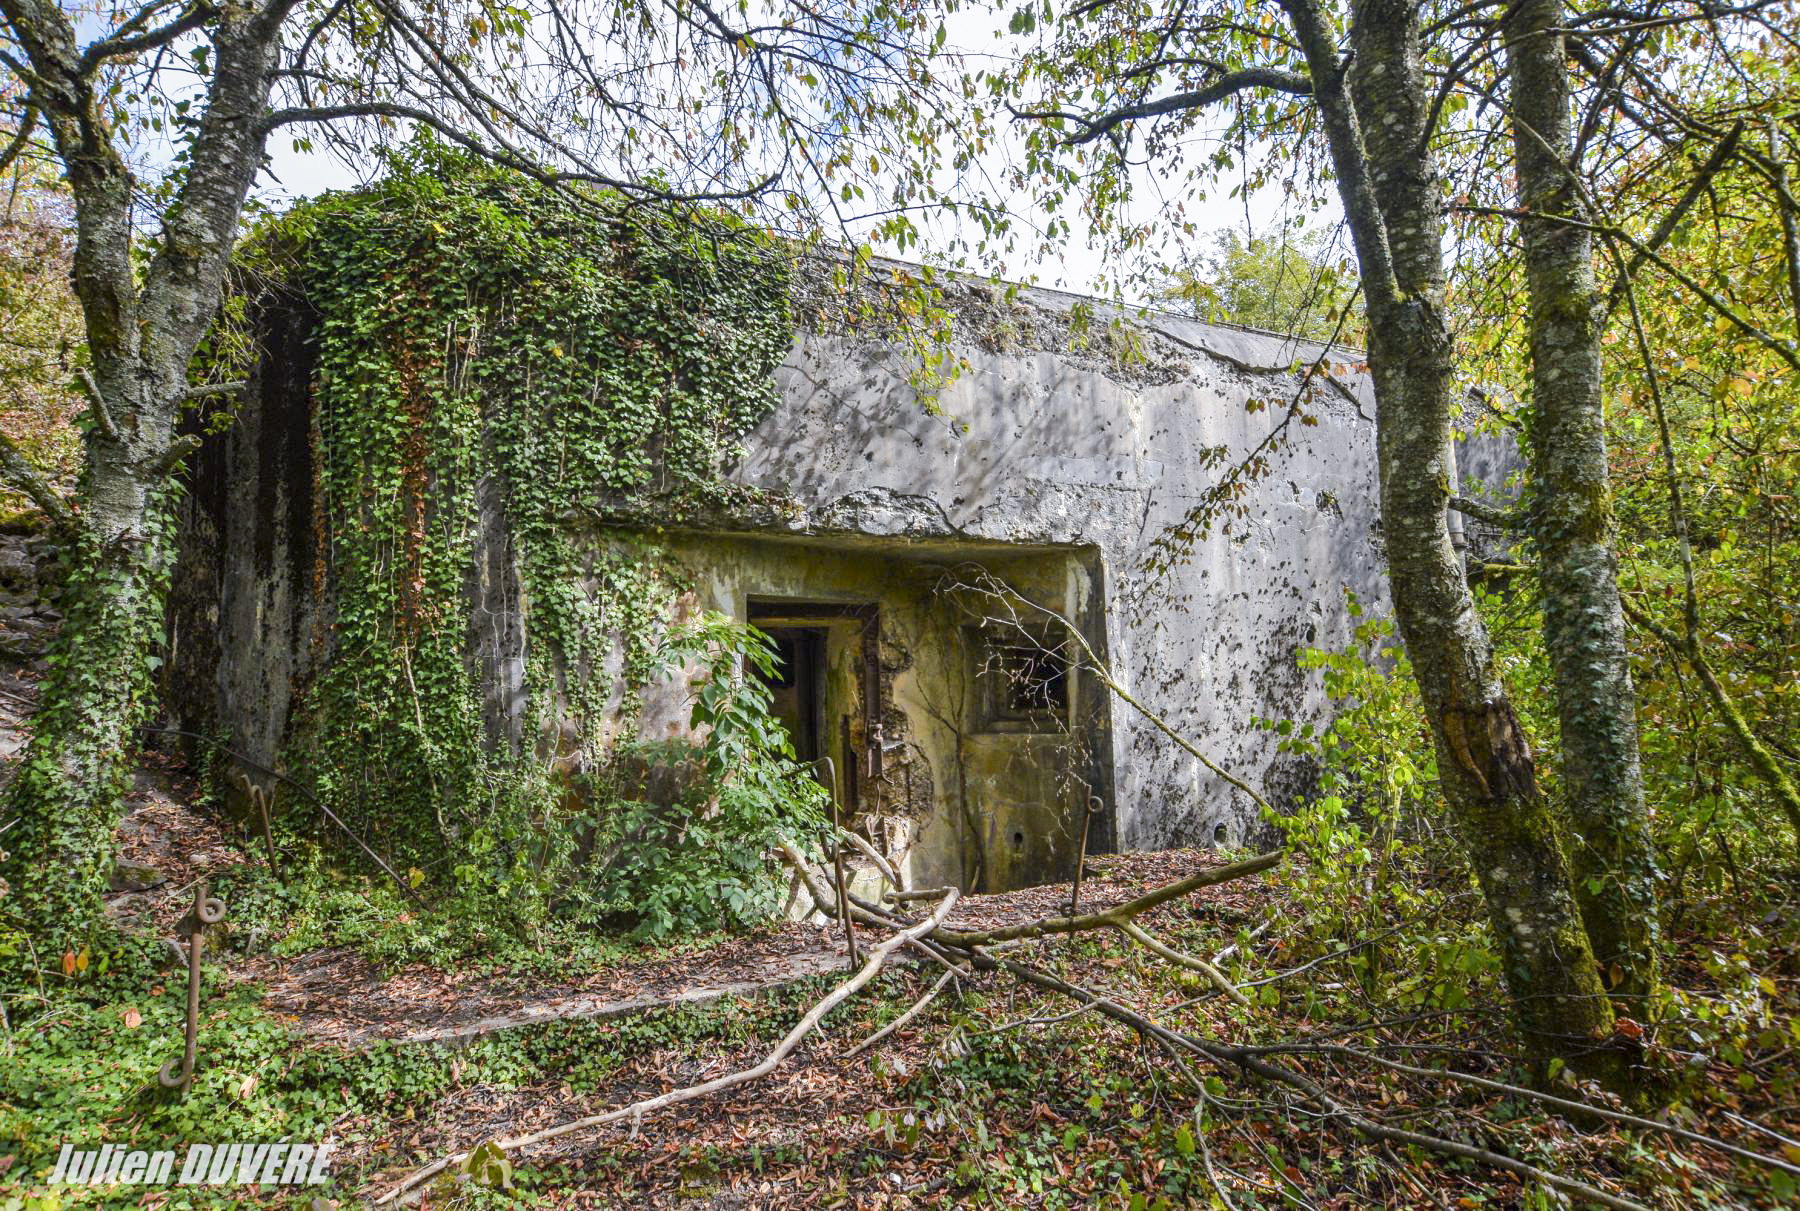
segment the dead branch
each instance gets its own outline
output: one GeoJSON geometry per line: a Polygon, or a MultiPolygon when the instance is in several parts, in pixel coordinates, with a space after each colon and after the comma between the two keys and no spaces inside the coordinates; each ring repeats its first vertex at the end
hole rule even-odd
{"type": "MultiPolygon", "coordinates": [[[[875,847],[862,837],[849,829],[840,829],[838,835],[840,840],[848,842],[870,859],[896,892],[906,892],[905,884],[898,871],[875,847]]],[[[930,899],[941,893],[941,890],[931,893],[930,899]]]]}
{"type": "Polygon", "coordinates": [[[1496,528],[1514,530],[1524,528],[1526,521],[1517,510],[1502,509],[1481,501],[1459,495],[1452,495],[1448,501],[1448,507],[1496,528]]]}
{"type": "Polygon", "coordinates": [[[192,454],[198,452],[204,440],[196,433],[177,436],[162,453],[148,460],[146,464],[147,472],[152,479],[158,479],[175,471],[192,454]]]}
{"type": "Polygon", "coordinates": [[[246,389],[248,384],[244,381],[232,381],[218,383],[198,385],[188,388],[184,395],[184,400],[193,401],[218,395],[228,395],[240,393],[246,389]]]}
{"type": "Polygon", "coordinates": [[[1483,1148],[1379,1123],[1334,1098],[1315,1082],[1290,1068],[1264,1060],[1253,1049],[1223,1045],[1168,1029],[1135,1010],[1050,974],[1009,959],[977,953],[977,965],[997,967],[1028,983],[1092,1004],[1093,1008],[1155,1040],[1169,1043],[1205,1058],[1222,1068],[1235,1068],[1298,1091],[1333,1120],[1344,1123],[1370,1138],[1408,1145],[1477,1162],[1538,1181],[1619,1211],[1650,1211],[1644,1205],[1583,1182],[1483,1148]]]}
{"type": "MultiPolygon", "coordinates": [[[[645,1114],[757,1080],[773,1071],[831,1011],[874,978],[894,951],[938,929],[958,900],[958,893],[952,888],[929,916],[872,947],[860,969],[816,1003],[757,1065],[703,1083],[674,1090],[621,1107],[528,1134],[494,1142],[496,1148],[508,1153],[594,1127],[628,1119],[639,1120],[645,1114]]],[[[399,1202],[423,1183],[452,1166],[468,1160],[471,1150],[440,1159],[411,1173],[375,1202],[375,1206],[399,1202]]]]}
{"type": "MultiPolygon", "coordinates": [[[[993,951],[991,945],[1110,927],[1141,943],[1150,938],[1132,919],[1149,908],[1201,887],[1260,871],[1274,865],[1281,855],[1273,853],[1205,872],[1155,890],[1116,908],[1079,917],[1046,918],[1012,927],[976,933],[939,927],[916,934],[916,944],[952,966],[962,958],[978,969],[1003,972],[1033,985],[1077,1000],[1077,1012],[1017,1022],[1013,1026],[1059,1021],[1096,1010],[1160,1045],[1202,1057],[1218,1067],[1246,1073],[1296,1091],[1328,1118],[1372,1140],[1406,1145],[1475,1162],[1527,1178],[1618,1211],[1648,1211],[1640,1203],[1578,1180],[1481,1147],[1381,1123],[1338,1099],[1310,1076],[1266,1058],[1282,1049],[1228,1045],[1164,1027],[1139,1010],[993,951]]],[[[1532,1094],[1539,1102],[1576,1115],[1593,1114],[1639,1127],[1649,1123],[1665,1133],[1678,1134],[1679,1130],[1575,1100],[1532,1094]]],[[[891,927],[904,923],[904,919],[859,902],[851,910],[869,924],[891,927]]],[[[836,902],[829,889],[817,885],[795,852],[787,852],[820,907],[836,902]]],[[[1696,1140],[1723,1147],[1749,1159],[1774,1160],[1707,1137],[1696,1140]]],[[[1171,962],[1163,950],[1187,959],[1159,943],[1145,948],[1171,962]]],[[[1462,1080],[1464,1075],[1423,1069],[1425,1074],[1462,1080]]],[[[1294,1044],[1291,1050],[1325,1051],[1316,1045],[1294,1044]]],[[[1368,1057],[1379,1066],[1395,1066],[1395,1062],[1368,1057]]],[[[1346,1056],[1362,1057],[1364,1053],[1343,1047],[1346,1056]]]]}
{"type": "Polygon", "coordinates": [[[96,425],[107,439],[115,443],[120,443],[122,439],[104,395],[91,372],[84,367],[76,371],[77,382],[89,400],[89,409],[96,425]]]}
{"type": "Polygon", "coordinates": [[[1732,1144],[1727,1141],[1666,1123],[1582,1101],[1562,1098],[1542,1091],[1501,1082],[1473,1074],[1438,1068],[1428,1068],[1405,1064],[1367,1051],[1339,1044],[1307,1044],[1302,1042],[1275,1047],[1252,1049],[1267,1054],[1314,1054],[1352,1059],[1408,1075],[1442,1079],[1514,1097],[1528,1099],[1578,1117],[1590,1116],[1669,1136],[1710,1148],[1795,1176],[1800,1176],[1800,1166],[1774,1156],[1732,1144]]]}
{"type": "Polygon", "coordinates": [[[1008,609],[1013,625],[1026,632],[1018,618],[1020,610],[1061,625],[1085,657],[1079,667],[1095,676],[1103,686],[1198,761],[1212,774],[1245,794],[1267,815],[1278,814],[1270,803],[1256,789],[1221,766],[1117,680],[1083,633],[1058,611],[1031,601],[982,569],[976,576],[974,583],[947,582],[943,587],[951,591],[964,590],[1002,602],[1008,609]]]}
{"type": "MultiPolygon", "coordinates": [[[[1205,974],[1224,995],[1249,1008],[1249,1001],[1219,970],[1204,960],[1172,949],[1145,932],[1133,919],[1152,908],[1203,887],[1230,881],[1271,868],[1283,856],[1278,850],[1236,863],[1208,869],[1147,893],[1114,908],[1075,917],[1050,917],[986,932],[972,932],[943,929],[933,932],[928,940],[964,952],[1027,939],[1106,928],[1117,929],[1167,961],[1205,974]]],[[[782,854],[803,881],[820,912],[830,913],[837,902],[831,890],[817,885],[798,852],[784,846],[782,854]]],[[[905,924],[906,919],[856,899],[852,907],[863,922],[890,928],[905,924]]],[[[892,893],[886,899],[899,903],[931,893],[892,893]]],[[[958,964],[947,960],[953,971],[958,964]]]]}
{"type": "Polygon", "coordinates": [[[1244,1008],[1251,1008],[1251,1003],[1237,987],[1215,967],[1203,959],[1173,949],[1158,940],[1133,921],[1128,920],[1118,924],[1115,928],[1158,956],[1173,964],[1203,974],[1225,997],[1244,1008]]]}
{"type": "Polygon", "coordinates": [[[1204,869],[1189,877],[1164,886],[1116,907],[1075,917],[1051,917],[988,931],[971,932],[942,929],[933,934],[934,939],[956,948],[970,950],[1000,942],[1118,927],[1158,905],[1200,889],[1262,872],[1276,865],[1283,856],[1282,851],[1272,851],[1237,863],[1204,869]]]}
{"type": "Polygon", "coordinates": [[[897,903],[903,903],[913,901],[934,899],[943,894],[947,888],[941,887],[934,888],[896,891],[888,893],[883,899],[888,902],[897,903]]]}
{"type": "MultiPolygon", "coordinates": [[[[1417,1067],[1342,1044],[1302,1040],[1265,1045],[1232,1045],[1161,1024],[1147,1013],[1004,953],[1035,939],[1112,928],[1161,960],[1205,974],[1224,993],[1248,1007],[1247,998],[1211,964],[1163,944],[1136,923],[1136,916],[1194,890],[1267,870],[1280,860],[1279,852],[1204,871],[1153,890],[1114,908],[1078,916],[1048,917],[1008,927],[983,931],[955,930],[945,924],[959,897],[955,889],[942,889],[932,913],[911,920],[900,906],[923,898],[926,892],[890,893],[894,908],[873,904],[822,882],[797,851],[784,846],[778,852],[793,868],[822,914],[842,913],[887,934],[855,974],[814,1005],[760,1063],[723,1077],[495,1144],[512,1152],[583,1130],[625,1120],[753,1081],[773,1071],[834,1008],[871,981],[894,951],[910,945],[946,967],[933,985],[897,1018],[844,1054],[859,1056],[918,1019],[954,978],[979,970],[1002,974],[1076,1002],[1072,1011],[1023,1019],[1000,1028],[1058,1022],[1097,1012],[1125,1026],[1166,1053],[1203,1097],[1205,1089],[1181,1060],[1186,1056],[1293,1091],[1327,1122],[1382,1144],[1402,1144],[1482,1164],[1619,1211],[1646,1211],[1642,1204],[1606,1189],[1473,1144],[1399,1127],[1370,1116],[1314,1077],[1277,1059],[1286,1054],[1363,1062],[1400,1073],[1460,1083],[1491,1092],[1528,1099],[1573,1117],[1591,1116],[1708,1147],[1791,1174],[1800,1174],[1800,1166],[1726,1141],[1617,1110],[1451,1070],[1417,1067]]],[[[417,1170],[377,1201],[380,1205],[405,1200],[427,1180],[468,1159],[466,1151],[417,1170]]]]}
{"type": "Polygon", "coordinates": [[[10,438],[0,432],[0,477],[27,496],[45,515],[54,530],[65,535],[73,533],[77,524],[75,516],[61,495],[29,461],[10,438]]]}
{"type": "Polygon", "coordinates": [[[1096,1007],[1090,1003],[1078,1004],[1075,1009],[1048,1016],[1036,1016],[1008,1021],[980,1033],[999,1034],[1012,1030],[1030,1026],[1042,1026],[1058,1024],[1078,1018],[1094,1011],[1096,1007]]]}

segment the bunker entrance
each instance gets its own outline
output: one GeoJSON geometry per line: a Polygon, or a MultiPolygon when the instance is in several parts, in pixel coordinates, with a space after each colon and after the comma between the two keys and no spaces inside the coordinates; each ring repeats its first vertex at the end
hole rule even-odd
{"type": "Polygon", "coordinates": [[[862,785],[881,770],[883,700],[879,652],[880,616],[875,604],[754,599],[747,602],[747,620],[770,637],[775,646],[776,668],[765,680],[772,694],[772,711],[790,734],[798,760],[813,766],[819,782],[828,788],[841,809],[852,813],[865,806],[862,785]]]}
{"type": "MultiPolygon", "coordinates": [[[[798,758],[832,797],[838,823],[876,848],[911,884],[993,891],[1070,878],[1083,853],[1102,852],[1112,847],[1112,743],[1107,690],[1083,665],[1084,652],[1107,658],[1105,569],[1092,550],[941,542],[885,542],[864,537],[776,538],[744,534],[676,533],[659,538],[692,576],[694,607],[739,617],[771,638],[776,662],[764,681],[798,758]]],[[[684,695],[672,692],[646,702],[642,728],[678,735],[689,710],[684,695]]],[[[853,877],[880,882],[873,865],[859,865],[853,877]]]]}
{"type": "Polygon", "coordinates": [[[782,723],[792,740],[797,760],[814,764],[822,753],[820,731],[820,703],[823,653],[827,632],[821,627],[771,627],[765,629],[775,647],[775,667],[772,674],[763,678],[772,694],[772,713],[782,723]]]}

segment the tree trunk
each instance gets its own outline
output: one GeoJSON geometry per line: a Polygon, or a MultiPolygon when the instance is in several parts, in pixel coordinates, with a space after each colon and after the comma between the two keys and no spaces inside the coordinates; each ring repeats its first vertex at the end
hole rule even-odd
{"type": "Polygon", "coordinates": [[[0,0],[0,15],[31,68],[29,101],[42,113],[73,195],[76,227],[73,288],[82,306],[93,368],[79,507],[72,529],[73,571],[31,742],[0,816],[17,822],[1,838],[8,924],[22,926],[31,948],[7,961],[53,967],[57,958],[96,939],[135,726],[146,700],[150,655],[161,636],[163,594],[173,552],[168,509],[169,481],[192,445],[174,434],[188,389],[188,366],[217,309],[244,198],[262,162],[267,105],[279,30],[292,0],[223,7],[209,29],[214,63],[205,102],[176,191],[147,261],[134,257],[132,174],[111,140],[104,64],[84,57],[69,15],[54,0],[0,0]]]}
{"type": "Polygon", "coordinates": [[[126,468],[113,471],[97,466],[88,472],[107,492],[95,498],[73,543],[72,573],[62,601],[64,624],[49,653],[50,668],[30,741],[5,807],[19,822],[7,835],[6,879],[11,887],[10,913],[31,939],[38,963],[51,970],[61,956],[97,942],[102,900],[114,859],[113,839],[134,745],[132,731],[149,699],[150,659],[159,631],[163,591],[172,554],[163,493],[141,484],[126,468]]]}
{"type": "Polygon", "coordinates": [[[1482,889],[1523,1038],[1538,1060],[1559,1056],[1587,1070],[1617,1077],[1617,1054],[1599,1047],[1611,1037],[1612,1017],[1577,910],[1567,865],[1547,805],[1539,793],[1531,753],[1494,666],[1490,644],[1450,541],[1446,514],[1454,349],[1443,309],[1445,284],[1441,253],[1445,203],[1426,128],[1430,99],[1419,50],[1418,9],[1406,0],[1361,0],[1353,5],[1351,77],[1338,57],[1336,36],[1316,0],[1283,0],[1305,52],[1367,298],[1370,362],[1377,404],[1382,528],[1399,631],[1411,658],[1434,739],[1445,799],[1482,889]]]}
{"type": "MultiPolygon", "coordinates": [[[[1577,899],[1596,958],[1615,995],[1641,1001],[1658,983],[1657,870],[1646,814],[1633,689],[1613,550],[1609,472],[1604,430],[1601,348],[1604,302],[1595,282],[1590,232],[1565,224],[1526,217],[1521,224],[1530,300],[1532,513],[1542,591],[1544,637],[1556,680],[1561,760],[1577,899]]],[[[1570,82],[1562,35],[1565,13],[1561,0],[1521,0],[1504,19],[1520,209],[1590,221],[1571,168],[1570,82]]]]}

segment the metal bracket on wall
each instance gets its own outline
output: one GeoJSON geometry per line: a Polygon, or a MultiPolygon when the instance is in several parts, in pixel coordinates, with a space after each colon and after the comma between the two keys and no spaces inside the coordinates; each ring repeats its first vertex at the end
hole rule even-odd
{"type": "Polygon", "coordinates": [[[881,776],[882,754],[882,707],[880,687],[879,640],[879,611],[871,611],[865,619],[862,634],[862,648],[864,683],[863,690],[865,717],[865,749],[867,764],[867,777],[873,781],[881,776]]]}
{"type": "Polygon", "coordinates": [[[851,717],[847,713],[841,717],[840,731],[845,761],[846,783],[840,807],[846,812],[853,812],[860,807],[860,763],[857,759],[853,743],[851,717]]]}

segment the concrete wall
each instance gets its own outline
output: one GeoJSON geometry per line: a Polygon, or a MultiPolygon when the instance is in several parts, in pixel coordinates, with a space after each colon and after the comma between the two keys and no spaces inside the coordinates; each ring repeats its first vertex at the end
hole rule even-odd
{"type": "MultiPolygon", "coordinates": [[[[1346,642],[1345,589],[1380,610],[1386,597],[1377,521],[1372,400],[1350,354],[1332,361],[1343,388],[1311,383],[1303,410],[1315,423],[1288,422],[1261,475],[1246,478],[1234,509],[1172,563],[1157,541],[1209,500],[1209,491],[1276,430],[1317,347],[1276,337],[1156,315],[1136,322],[1147,337],[1140,361],[1042,348],[973,345],[964,350],[969,366],[927,412],[908,382],[907,365],[892,349],[839,335],[803,338],[781,373],[784,404],[751,435],[735,477],[790,503],[746,521],[799,534],[861,534],[891,541],[1081,547],[1103,571],[1106,645],[1115,676],[1131,693],[1227,768],[1278,800],[1303,788],[1309,772],[1277,756],[1273,737],[1250,726],[1253,717],[1320,719],[1326,704],[1295,666],[1298,649],[1346,642]]],[[[1245,841],[1259,826],[1253,806],[1125,704],[1113,705],[1110,732],[1115,842],[1125,848],[1245,841]]],[[[1054,316],[1079,300],[1056,292],[1030,291],[1019,309],[1054,316]]]]}
{"type": "MultiPolygon", "coordinates": [[[[829,632],[821,734],[832,765],[821,781],[833,782],[853,826],[909,872],[913,884],[1009,887],[1067,877],[1073,872],[1089,799],[1110,785],[1109,703],[1093,679],[1073,668],[1064,708],[1026,726],[988,722],[981,699],[984,670],[976,603],[946,587],[978,564],[1030,601],[1067,618],[1103,628],[1092,580],[1093,552],[1068,548],[847,536],[771,538],[754,534],[680,533],[662,536],[661,546],[685,568],[693,586],[680,610],[718,610],[740,618],[808,624],[829,632]],[[879,670],[873,687],[863,675],[862,619],[830,621],[820,608],[834,604],[873,608],[879,670]],[[877,728],[869,729],[871,688],[876,699],[877,728]]],[[[676,737],[685,732],[689,697],[677,685],[651,687],[639,725],[646,738],[676,737]]],[[[1105,847],[1107,818],[1096,820],[1093,848],[1105,847]]]]}

